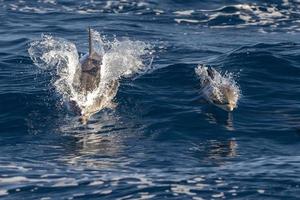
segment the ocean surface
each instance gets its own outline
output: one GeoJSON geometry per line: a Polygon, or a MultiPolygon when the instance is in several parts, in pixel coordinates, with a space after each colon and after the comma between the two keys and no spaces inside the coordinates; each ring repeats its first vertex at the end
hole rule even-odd
{"type": "MultiPolygon", "coordinates": [[[[0,0],[0,199],[111,199],[115,200],[138,199],[197,199],[300,199],[300,0],[243,1],[239,0],[163,0],[135,1],[125,0],[100,1],[40,0],[34,1],[14,0],[0,0]],[[78,116],[69,109],[65,99],[66,89],[58,86],[60,78],[64,77],[55,60],[67,51],[63,48],[73,47],[74,59],[68,57],[67,61],[71,62],[88,51],[87,27],[91,27],[105,39],[111,53],[111,64],[114,68],[143,66],[143,70],[122,71],[119,88],[114,99],[115,107],[103,109],[92,117],[87,125],[81,125],[78,121],[78,116]],[[237,109],[229,113],[211,104],[202,97],[200,81],[194,69],[199,65],[212,66],[221,73],[230,73],[240,90],[237,109]],[[43,67],[38,64],[40,57],[49,62],[43,67]],[[55,44],[54,52],[41,44],[55,44]]],[[[111,69],[112,77],[115,71],[111,69]]]]}

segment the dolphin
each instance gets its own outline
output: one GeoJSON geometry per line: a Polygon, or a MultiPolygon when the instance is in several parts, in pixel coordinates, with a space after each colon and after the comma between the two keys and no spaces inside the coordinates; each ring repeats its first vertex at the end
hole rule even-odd
{"type": "MultiPolygon", "coordinates": [[[[88,29],[89,52],[81,58],[78,64],[77,69],[73,82],[73,86],[78,93],[85,96],[92,92],[99,87],[101,80],[101,71],[102,61],[103,57],[93,49],[93,37],[91,28],[88,29]]],[[[71,105],[72,105],[76,113],[81,115],[79,119],[81,123],[85,124],[89,121],[90,116],[101,110],[105,105],[109,98],[107,97],[115,97],[119,83],[117,80],[114,80],[109,83],[106,88],[102,95],[98,96],[94,99],[93,104],[85,107],[80,107],[75,101],[71,101],[71,105]]]]}
{"type": "Polygon", "coordinates": [[[233,111],[237,106],[237,100],[235,90],[233,86],[228,84],[222,84],[217,86],[218,88],[219,94],[215,94],[213,90],[211,88],[216,86],[213,85],[215,80],[216,79],[221,77],[221,76],[214,68],[210,67],[209,66],[206,70],[208,76],[204,79],[202,83],[203,87],[207,92],[206,91],[207,100],[216,106],[226,111],[233,111]]]}

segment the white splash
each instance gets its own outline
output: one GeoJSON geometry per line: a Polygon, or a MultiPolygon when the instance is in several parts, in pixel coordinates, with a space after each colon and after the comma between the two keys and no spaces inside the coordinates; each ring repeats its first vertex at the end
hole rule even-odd
{"type": "Polygon", "coordinates": [[[26,181],[27,181],[29,180],[25,177],[21,176],[17,176],[15,177],[11,177],[3,178],[3,176],[0,180],[0,184],[7,184],[16,183],[14,184],[18,183],[26,181]]]}
{"type": "Polygon", "coordinates": [[[208,67],[207,67],[203,65],[199,65],[195,70],[196,74],[199,76],[202,88],[202,92],[204,96],[205,99],[217,106],[220,105],[219,107],[223,108],[223,109],[232,111],[236,106],[241,94],[240,89],[236,82],[232,73],[225,72],[223,75],[214,69],[212,67],[212,69],[214,73],[214,77],[211,77],[208,72],[208,67]],[[230,108],[227,109],[228,106],[222,105],[223,103],[225,104],[226,103],[230,104],[230,108]],[[220,103],[222,104],[217,104],[220,103]]]}
{"type": "Polygon", "coordinates": [[[101,80],[98,86],[94,91],[90,92],[86,95],[80,93],[75,89],[74,82],[77,70],[79,66],[79,56],[75,44],[61,38],[57,38],[47,35],[42,35],[41,39],[31,43],[28,52],[35,65],[41,69],[51,71],[53,79],[53,84],[57,92],[62,95],[63,101],[75,101],[81,109],[87,108],[93,104],[96,101],[97,97],[104,97],[104,102],[102,108],[112,107],[113,103],[112,101],[117,93],[118,87],[116,89],[114,93],[110,93],[107,85],[114,81],[118,81],[121,77],[129,77],[147,72],[151,67],[151,46],[141,41],[132,41],[128,39],[125,39],[121,41],[115,38],[113,41],[106,40],[105,37],[101,37],[99,33],[93,30],[93,47],[98,54],[103,56],[103,61],[101,67],[101,80]]]}

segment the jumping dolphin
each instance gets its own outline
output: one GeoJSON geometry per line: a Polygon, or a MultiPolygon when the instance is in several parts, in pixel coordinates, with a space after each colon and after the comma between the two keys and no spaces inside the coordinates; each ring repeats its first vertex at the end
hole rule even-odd
{"type": "MultiPolygon", "coordinates": [[[[207,100],[216,106],[224,110],[228,111],[232,111],[237,107],[238,93],[235,88],[234,85],[232,85],[228,83],[225,84],[221,82],[217,82],[219,81],[217,80],[224,79],[219,72],[217,72],[214,68],[210,67],[203,67],[202,69],[205,69],[206,72],[204,76],[202,74],[201,78],[201,82],[205,97],[207,100]]],[[[201,70],[202,71],[196,69],[196,73],[198,70],[198,73],[203,73],[203,71],[201,70]]]]}
{"type": "MultiPolygon", "coordinates": [[[[101,76],[102,56],[93,49],[93,37],[91,27],[88,31],[89,45],[89,52],[81,58],[77,68],[77,71],[73,83],[75,90],[80,94],[86,96],[93,91],[99,87],[101,80],[101,76]]],[[[104,106],[104,104],[108,97],[115,96],[119,85],[119,81],[115,80],[107,84],[106,91],[102,91],[102,95],[96,97],[91,105],[85,107],[81,107],[77,105],[75,101],[71,102],[73,105],[76,104],[75,109],[76,112],[81,114],[80,121],[84,124],[86,124],[90,117],[92,115],[101,110],[104,106]]]]}
{"type": "MultiPolygon", "coordinates": [[[[211,100],[213,104],[222,109],[228,111],[233,111],[234,108],[236,108],[236,101],[234,88],[230,85],[220,85],[219,87],[219,91],[220,91],[223,98],[220,99],[215,96],[212,95],[210,100],[211,100]]],[[[212,81],[215,77],[220,75],[215,69],[210,67],[207,70],[208,75],[212,81]]]]}

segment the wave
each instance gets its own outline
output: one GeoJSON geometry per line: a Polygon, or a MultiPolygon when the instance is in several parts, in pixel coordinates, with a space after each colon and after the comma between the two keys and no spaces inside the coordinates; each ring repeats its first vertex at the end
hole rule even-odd
{"type": "Polygon", "coordinates": [[[97,15],[105,13],[124,14],[133,14],[134,20],[139,20],[137,15],[152,15],[154,20],[159,16],[156,21],[172,21],[179,24],[192,24],[206,26],[213,28],[228,28],[232,27],[239,28],[252,27],[257,26],[264,29],[260,32],[270,32],[278,29],[292,32],[295,31],[300,31],[299,24],[300,13],[299,11],[300,5],[298,1],[290,1],[286,0],[281,2],[276,1],[267,3],[261,2],[246,3],[244,2],[233,2],[232,5],[223,5],[224,3],[215,4],[210,2],[206,5],[202,2],[198,2],[180,3],[180,6],[176,6],[176,2],[160,3],[156,1],[140,1],[136,0],[132,1],[113,0],[107,1],[92,1],[83,3],[73,2],[61,2],[50,0],[43,0],[36,2],[30,2],[20,1],[12,3],[7,3],[3,2],[2,8],[15,12],[43,14],[62,13],[75,13],[81,15],[93,14],[97,15]],[[213,7],[215,9],[204,9],[213,7]],[[169,7],[173,4],[172,8],[169,7]]]}
{"type": "MultiPolygon", "coordinates": [[[[295,11],[293,6],[289,5],[289,7],[282,7],[281,4],[276,5],[272,4],[264,4],[260,5],[254,3],[250,4],[240,4],[225,6],[216,9],[210,10],[193,10],[190,14],[185,20],[186,22],[190,22],[194,23],[196,20],[200,24],[206,24],[211,27],[220,28],[233,27],[237,27],[241,28],[249,26],[258,26],[273,29],[280,27],[284,29],[292,29],[297,30],[296,20],[299,19],[300,14],[297,9],[295,11]]],[[[182,12],[184,15],[188,12],[182,12]]],[[[175,21],[179,21],[175,19],[175,21]]]]}

